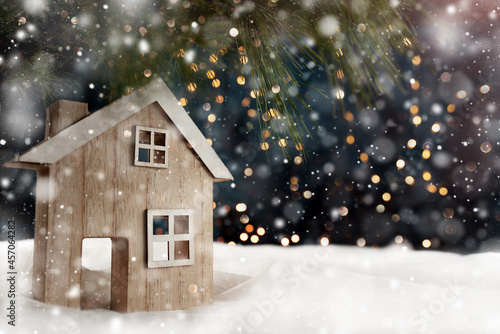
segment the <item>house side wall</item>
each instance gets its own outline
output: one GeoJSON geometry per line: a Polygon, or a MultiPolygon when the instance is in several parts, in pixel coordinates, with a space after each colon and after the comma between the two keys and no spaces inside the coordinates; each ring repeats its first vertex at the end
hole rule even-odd
{"type": "Polygon", "coordinates": [[[49,197],[47,231],[47,239],[45,289],[45,302],[60,305],[79,308],[80,304],[81,250],[81,244],[83,228],[83,204],[84,175],[81,171],[83,167],[83,150],[77,150],[49,167],[50,178],[49,183],[49,197]]]}
{"type": "Polygon", "coordinates": [[[36,169],[37,176],[36,197],[35,217],[34,240],[33,263],[33,284],[32,291],[34,299],[44,302],[45,300],[45,274],[46,270],[47,234],[48,212],[49,194],[50,190],[49,183],[49,167],[41,167],[36,169]]]}

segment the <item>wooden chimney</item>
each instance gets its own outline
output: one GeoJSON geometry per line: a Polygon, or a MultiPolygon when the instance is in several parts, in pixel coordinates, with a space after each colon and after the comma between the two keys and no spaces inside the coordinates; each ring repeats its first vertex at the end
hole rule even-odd
{"type": "Polygon", "coordinates": [[[48,139],[84,118],[91,114],[88,111],[88,104],[86,103],[64,100],[58,100],[50,105],[46,110],[46,118],[45,139],[48,139]]]}

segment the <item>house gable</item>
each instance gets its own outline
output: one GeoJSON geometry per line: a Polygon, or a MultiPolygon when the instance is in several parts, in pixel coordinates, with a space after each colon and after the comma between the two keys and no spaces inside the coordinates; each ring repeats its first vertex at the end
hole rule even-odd
{"type": "Polygon", "coordinates": [[[213,176],[215,182],[233,180],[233,177],[203,135],[166,85],[160,78],[145,86],[84,118],[77,123],[61,131],[51,138],[44,141],[13,160],[13,162],[24,163],[53,164],[91,140],[122,121],[139,112],[152,103],[157,102],[203,162],[213,176]]]}

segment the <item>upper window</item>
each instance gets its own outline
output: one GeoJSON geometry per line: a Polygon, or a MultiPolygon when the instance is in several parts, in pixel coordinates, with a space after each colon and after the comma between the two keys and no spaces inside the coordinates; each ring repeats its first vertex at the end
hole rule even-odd
{"type": "Polygon", "coordinates": [[[147,210],[148,256],[148,268],[175,266],[190,265],[194,263],[194,254],[192,210],[147,210]]]}
{"type": "Polygon", "coordinates": [[[139,126],[136,126],[136,133],[135,160],[135,165],[140,166],[145,166],[165,168],[168,167],[167,146],[167,131],[162,129],[156,129],[139,126]]]}

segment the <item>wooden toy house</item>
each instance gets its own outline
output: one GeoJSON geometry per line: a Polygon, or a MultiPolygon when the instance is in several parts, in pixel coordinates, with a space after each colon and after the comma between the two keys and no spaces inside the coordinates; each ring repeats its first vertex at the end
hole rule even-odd
{"type": "Polygon", "coordinates": [[[119,312],[156,311],[187,308],[211,304],[213,293],[213,182],[232,180],[231,174],[186,112],[162,80],[158,79],[92,114],[87,113],[87,104],[61,100],[48,107],[45,140],[8,163],[7,167],[34,169],[37,173],[33,292],[34,298],[47,303],[80,308],[80,302],[82,241],[86,238],[110,238],[112,244],[111,259],[111,309],[119,312]]]}

